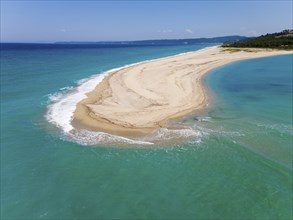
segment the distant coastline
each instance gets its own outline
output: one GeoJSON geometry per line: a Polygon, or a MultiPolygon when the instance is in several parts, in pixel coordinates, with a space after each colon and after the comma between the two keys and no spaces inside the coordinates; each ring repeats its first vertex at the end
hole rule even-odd
{"type": "Polygon", "coordinates": [[[209,71],[215,68],[235,61],[270,56],[288,54],[292,54],[292,51],[286,51],[262,49],[254,49],[233,51],[216,46],[193,52],[181,55],[150,61],[120,69],[111,73],[100,83],[96,87],[93,91],[87,94],[87,98],[83,100],[78,104],[74,113],[73,126],[77,127],[123,135],[139,135],[151,132],[158,128],[165,127],[169,127],[168,120],[181,117],[197,110],[200,110],[206,107],[208,103],[208,98],[201,81],[203,76],[209,71]]]}
{"type": "Polygon", "coordinates": [[[214,37],[209,38],[205,37],[197,38],[175,39],[163,39],[141,40],[128,40],[106,41],[67,41],[45,42],[0,42],[1,49],[9,48],[7,49],[12,48],[17,49],[19,46],[19,50],[25,46],[44,46],[48,45],[57,47],[60,46],[73,45],[77,46],[80,45],[81,47],[85,46],[90,45],[91,47],[95,45],[100,46],[106,45],[111,46],[162,46],[167,45],[165,46],[176,45],[182,45],[189,44],[187,45],[200,44],[217,44],[237,42],[242,40],[249,39],[250,37],[235,35],[230,36],[214,37]]]}
{"type": "Polygon", "coordinates": [[[209,38],[205,37],[197,38],[175,39],[163,39],[143,40],[121,41],[99,41],[95,42],[81,41],[66,41],[56,42],[53,44],[80,44],[87,45],[85,44],[92,45],[158,45],[169,45],[194,44],[198,44],[205,43],[203,44],[212,43],[231,43],[240,41],[250,39],[250,37],[235,35],[230,35],[232,36],[213,37],[209,38]]]}

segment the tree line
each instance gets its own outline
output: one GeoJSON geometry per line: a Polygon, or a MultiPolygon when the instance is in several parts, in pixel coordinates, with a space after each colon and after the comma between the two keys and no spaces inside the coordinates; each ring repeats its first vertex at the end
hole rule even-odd
{"type": "Polygon", "coordinates": [[[283,31],[275,33],[263,35],[260,36],[255,38],[252,38],[237,42],[224,44],[223,47],[236,47],[241,48],[245,47],[250,48],[265,48],[286,49],[293,49],[293,30],[283,30],[283,31]]]}

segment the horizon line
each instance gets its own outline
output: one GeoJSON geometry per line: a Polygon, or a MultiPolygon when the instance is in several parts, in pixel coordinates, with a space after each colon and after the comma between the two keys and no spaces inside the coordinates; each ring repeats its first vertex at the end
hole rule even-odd
{"type": "Polygon", "coordinates": [[[72,42],[81,43],[103,43],[103,42],[107,43],[118,42],[130,42],[147,41],[172,40],[183,40],[202,39],[208,39],[226,37],[243,37],[250,38],[255,37],[257,36],[253,36],[235,35],[224,35],[226,36],[207,37],[188,38],[182,38],[158,39],[153,39],[135,40],[105,40],[91,41],[73,40],[55,41],[46,41],[42,42],[34,41],[23,42],[15,41],[7,41],[1,42],[1,39],[0,41],[1,45],[3,43],[12,43],[27,44],[31,43],[32,44],[47,44],[66,43],[72,42]]]}

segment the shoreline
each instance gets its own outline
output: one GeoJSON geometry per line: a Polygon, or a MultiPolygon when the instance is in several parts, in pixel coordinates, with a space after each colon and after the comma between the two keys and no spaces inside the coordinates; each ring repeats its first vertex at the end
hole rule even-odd
{"type": "Polygon", "coordinates": [[[237,61],[264,57],[278,55],[292,54],[292,51],[286,51],[262,49],[250,49],[250,52],[245,51],[229,52],[229,49],[213,46],[196,51],[145,61],[108,71],[101,82],[97,84],[94,90],[86,94],[86,98],[82,100],[77,104],[72,122],[73,127],[78,128],[83,128],[89,130],[106,132],[117,135],[132,136],[138,136],[150,133],[156,129],[161,128],[174,128],[167,123],[171,120],[183,117],[193,112],[202,111],[207,107],[209,98],[207,89],[202,82],[203,77],[210,71],[218,67],[237,61]]]}
{"type": "MultiPolygon", "coordinates": [[[[73,122],[74,114],[77,104],[88,97],[85,95],[94,90],[98,84],[99,84],[110,74],[116,71],[140,64],[147,63],[153,61],[184,55],[195,52],[194,51],[190,51],[173,55],[141,61],[134,63],[128,64],[118,67],[116,67],[101,73],[92,75],[88,78],[79,80],[75,88],[69,87],[64,87],[58,92],[50,95],[49,99],[53,102],[49,107],[47,112],[45,116],[47,120],[56,126],[62,129],[63,133],[69,133],[75,129],[76,127],[81,128],[79,124],[73,122]],[[66,108],[63,107],[66,106],[66,108]]],[[[200,51],[205,50],[212,47],[217,47],[215,45],[206,47],[195,51],[200,51]]]]}

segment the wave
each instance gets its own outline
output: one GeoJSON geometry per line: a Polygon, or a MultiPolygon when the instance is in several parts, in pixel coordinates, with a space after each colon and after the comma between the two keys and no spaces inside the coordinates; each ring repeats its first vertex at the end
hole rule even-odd
{"type": "MultiPolygon", "coordinates": [[[[128,67],[157,60],[161,60],[164,59],[183,55],[193,53],[194,51],[190,51],[192,52],[187,52],[161,58],[148,60],[127,65],[117,68],[112,69],[102,73],[93,75],[88,78],[82,79],[77,82],[76,88],[70,87],[65,87],[60,89],[59,92],[49,95],[49,99],[50,103],[45,117],[49,122],[53,124],[57,127],[62,130],[65,135],[68,135],[72,138],[77,142],[82,144],[85,143],[89,144],[93,143],[97,144],[97,141],[93,141],[94,139],[102,142],[110,142],[114,140],[120,142],[125,142],[137,144],[150,144],[150,142],[146,141],[141,142],[119,136],[109,134],[101,132],[87,132],[83,131],[79,132],[76,132],[74,127],[71,124],[76,106],[79,102],[86,98],[87,98],[86,94],[94,90],[97,85],[106,77],[111,73],[128,67]]],[[[177,133],[173,130],[169,130],[169,134],[166,130],[161,130],[159,129],[153,138],[155,140],[155,136],[168,139],[171,135],[177,133]]],[[[177,131],[178,136],[192,136],[190,131],[183,130],[177,131]]],[[[196,51],[203,51],[209,48],[216,47],[218,46],[211,46],[196,51]]]]}
{"type": "Polygon", "coordinates": [[[68,138],[69,137],[76,142],[82,145],[87,145],[108,144],[116,144],[114,143],[137,145],[152,145],[153,143],[148,141],[136,140],[116,135],[109,134],[104,132],[96,132],[83,129],[79,130],[75,130],[75,131],[68,134],[68,138]]]}
{"type": "Polygon", "coordinates": [[[203,134],[201,131],[191,128],[173,129],[164,128],[161,128],[157,129],[152,133],[148,135],[141,139],[144,140],[152,141],[154,142],[171,140],[185,138],[195,138],[199,141],[200,141],[203,134]]]}
{"type": "Polygon", "coordinates": [[[69,87],[66,89],[62,88],[59,92],[49,95],[49,98],[52,103],[48,106],[48,110],[46,114],[46,119],[53,124],[60,128],[63,132],[68,133],[74,128],[71,123],[73,116],[77,103],[86,98],[87,98],[86,93],[92,91],[96,86],[98,84],[105,78],[106,74],[101,74],[91,77],[86,80],[82,80],[78,82],[78,87],[76,88],[69,87]]]}
{"type": "Polygon", "coordinates": [[[267,130],[276,131],[280,133],[280,134],[284,134],[293,135],[293,125],[291,124],[271,124],[261,123],[257,123],[256,125],[261,128],[267,130]]]}
{"type": "Polygon", "coordinates": [[[91,131],[83,129],[77,129],[67,134],[66,137],[75,142],[81,145],[93,146],[100,144],[117,144],[124,145],[122,144],[133,145],[152,145],[155,143],[159,143],[172,140],[173,141],[178,139],[195,138],[196,142],[198,143],[201,141],[202,133],[193,129],[189,128],[183,129],[176,129],[176,130],[164,128],[161,128],[156,130],[152,133],[141,138],[132,138],[132,139],[124,137],[103,132],[99,132],[91,131]]]}

